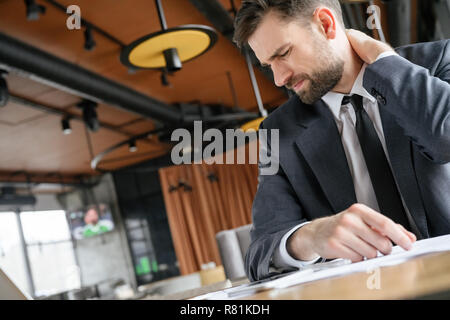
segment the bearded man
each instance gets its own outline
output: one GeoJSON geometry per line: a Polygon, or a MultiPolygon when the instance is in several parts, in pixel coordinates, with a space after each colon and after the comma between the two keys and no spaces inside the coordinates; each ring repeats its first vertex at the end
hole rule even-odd
{"type": "Polygon", "coordinates": [[[277,174],[263,174],[266,166],[259,164],[259,183],[252,210],[253,220],[250,245],[245,260],[247,277],[252,281],[266,278],[276,272],[338,258],[349,259],[354,262],[391,252],[393,243],[408,251],[416,240],[450,233],[450,40],[410,45],[395,49],[356,30],[345,30],[339,0],[244,0],[235,20],[235,42],[241,47],[248,44],[262,65],[272,68],[275,84],[295,91],[296,95],[269,115],[260,125],[260,129],[279,129],[279,155],[273,158],[280,162],[277,174]]]}

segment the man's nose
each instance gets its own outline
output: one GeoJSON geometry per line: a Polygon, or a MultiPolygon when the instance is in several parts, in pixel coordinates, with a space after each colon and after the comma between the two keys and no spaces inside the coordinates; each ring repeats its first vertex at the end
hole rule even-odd
{"type": "Polygon", "coordinates": [[[285,68],[278,66],[274,66],[272,70],[273,70],[275,84],[279,87],[285,86],[288,82],[292,76],[292,72],[286,68],[285,68]]]}

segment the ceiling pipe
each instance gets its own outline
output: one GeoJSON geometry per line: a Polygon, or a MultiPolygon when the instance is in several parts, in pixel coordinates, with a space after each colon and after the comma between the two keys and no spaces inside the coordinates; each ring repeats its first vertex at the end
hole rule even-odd
{"type": "Polygon", "coordinates": [[[164,122],[173,124],[182,122],[182,116],[178,110],[172,106],[157,100],[81,67],[66,61],[20,41],[0,32],[0,65],[12,72],[16,71],[20,75],[25,75],[32,79],[53,87],[97,102],[101,102],[118,107],[137,114],[164,122]]]}

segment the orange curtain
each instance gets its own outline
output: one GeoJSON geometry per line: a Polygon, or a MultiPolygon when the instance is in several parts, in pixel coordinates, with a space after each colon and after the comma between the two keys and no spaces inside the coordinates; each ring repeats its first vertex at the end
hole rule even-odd
{"type": "MultiPolygon", "coordinates": [[[[202,264],[213,261],[218,265],[222,264],[215,238],[216,233],[222,230],[234,228],[251,223],[251,208],[254,196],[256,192],[258,172],[257,164],[203,164],[181,165],[164,168],[159,170],[160,179],[169,223],[181,274],[187,274],[199,271],[202,264]]],[[[245,147],[248,155],[248,143],[245,147]]]]}

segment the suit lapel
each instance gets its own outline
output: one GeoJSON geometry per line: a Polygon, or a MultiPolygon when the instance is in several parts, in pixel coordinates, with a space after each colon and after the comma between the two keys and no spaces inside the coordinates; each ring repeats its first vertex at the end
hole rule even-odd
{"type": "Polygon", "coordinates": [[[343,147],[340,136],[331,112],[323,101],[320,100],[312,106],[306,105],[299,106],[300,114],[298,121],[298,133],[295,138],[295,142],[297,146],[315,175],[323,191],[335,213],[339,212],[346,209],[353,204],[357,202],[352,179],[343,147]]]}
{"type": "Polygon", "coordinates": [[[380,108],[380,112],[386,144],[392,169],[404,200],[419,230],[424,237],[428,237],[428,233],[426,216],[416,178],[412,156],[412,148],[410,139],[406,136],[402,129],[396,122],[392,115],[380,108]]]}

